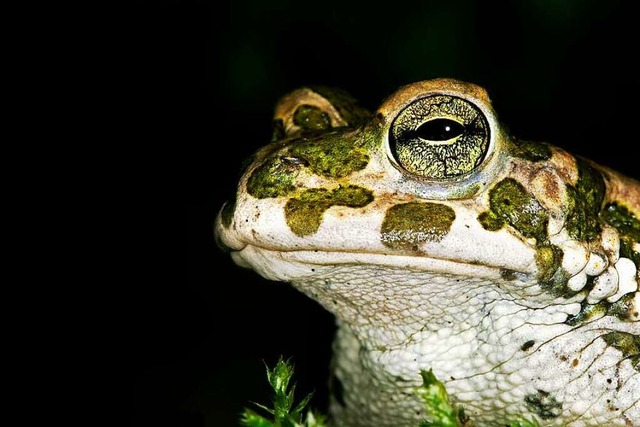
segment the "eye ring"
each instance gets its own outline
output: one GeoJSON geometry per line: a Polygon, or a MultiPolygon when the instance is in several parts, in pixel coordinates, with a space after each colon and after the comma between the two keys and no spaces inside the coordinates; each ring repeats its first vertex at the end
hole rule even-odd
{"type": "Polygon", "coordinates": [[[432,180],[444,180],[461,179],[474,171],[483,163],[489,151],[491,138],[491,129],[487,118],[481,109],[469,100],[448,94],[432,94],[415,100],[403,108],[393,120],[389,129],[389,144],[390,151],[397,165],[402,171],[421,178],[432,180]]]}

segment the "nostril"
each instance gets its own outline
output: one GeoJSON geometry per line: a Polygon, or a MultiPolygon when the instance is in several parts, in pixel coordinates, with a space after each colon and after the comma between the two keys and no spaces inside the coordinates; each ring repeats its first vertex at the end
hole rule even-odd
{"type": "Polygon", "coordinates": [[[299,166],[309,166],[309,162],[306,160],[302,158],[293,156],[281,156],[280,159],[284,165],[299,166]]]}

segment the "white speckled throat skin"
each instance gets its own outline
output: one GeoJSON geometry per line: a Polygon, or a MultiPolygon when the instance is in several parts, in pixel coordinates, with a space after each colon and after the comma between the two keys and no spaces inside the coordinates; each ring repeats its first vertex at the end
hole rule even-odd
{"type": "Polygon", "coordinates": [[[547,144],[516,140],[506,133],[496,118],[486,92],[477,86],[445,78],[407,85],[385,100],[378,110],[370,114],[345,93],[325,88],[301,89],[283,97],[276,108],[274,141],[256,154],[239,183],[236,199],[226,204],[215,221],[215,237],[239,265],[250,268],[267,278],[289,282],[335,315],[339,326],[334,344],[333,381],[336,390],[330,410],[336,426],[415,426],[427,416],[417,389],[421,383],[420,371],[432,369],[455,403],[463,405],[468,416],[480,426],[502,426],[526,417],[545,426],[640,426],[640,271],[640,183],[547,144]]]}

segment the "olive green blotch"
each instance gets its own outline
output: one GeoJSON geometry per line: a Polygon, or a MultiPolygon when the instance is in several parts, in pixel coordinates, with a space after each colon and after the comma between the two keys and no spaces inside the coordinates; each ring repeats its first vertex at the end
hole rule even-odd
{"type": "Polygon", "coordinates": [[[608,345],[622,352],[624,357],[630,360],[635,370],[640,371],[640,336],[624,332],[614,331],[601,336],[608,345]]]}
{"type": "Polygon", "coordinates": [[[287,195],[295,190],[294,181],[299,172],[299,167],[291,164],[284,158],[280,156],[275,156],[268,159],[253,171],[247,182],[247,190],[250,195],[260,199],[264,198],[279,197],[287,195]]]}
{"type": "Polygon", "coordinates": [[[368,151],[357,142],[353,133],[348,131],[335,131],[337,132],[324,134],[321,138],[317,138],[305,139],[292,144],[288,152],[291,156],[302,159],[308,164],[308,168],[315,174],[331,178],[338,178],[346,176],[356,171],[364,169],[367,165],[369,161],[369,156],[368,151]]]}
{"type": "Polygon", "coordinates": [[[557,401],[553,395],[548,392],[541,390],[537,390],[537,393],[530,394],[525,396],[524,401],[529,410],[537,415],[544,420],[556,418],[562,413],[562,403],[557,401]]]}
{"type": "Polygon", "coordinates": [[[602,218],[608,223],[613,226],[622,234],[627,235],[636,242],[640,242],[640,220],[622,204],[616,202],[614,203],[608,203],[604,208],[601,213],[602,218]]]}
{"type": "Polygon", "coordinates": [[[549,244],[538,245],[535,257],[536,264],[539,271],[539,285],[546,291],[556,296],[570,297],[577,293],[571,290],[566,286],[570,275],[561,267],[564,254],[563,250],[557,246],[549,244]]]}
{"type": "Polygon", "coordinates": [[[525,237],[529,238],[533,237],[537,240],[538,244],[546,240],[547,234],[548,215],[546,211],[533,195],[526,190],[524,186],[514,179],[506,178],[498,183],[490,190],[489,199],[490,209],[480,214],[478,218],[484,228],[491,231],[496,231],[500,229],[506,224],[512,227],[525,237]]]}
{"type": "Polygon", "coordinates": [[[628,208],[621,204],[617,203],[608,203],[600,213],[600,217],[607,223],[613,226],[618,230],[620,237],[620,256],[631,259],[635,264],[637,268],[640,268],[640,252],[634,251],[633,245],[640,242],[640,221],[628,208]]]}
{"type": "Polygon", "coordinates": [[[532,162],[544,161],[552,158],[550,147],[545,144],[537,142],[517,140],[518,141],[514,141],[514,145],[512,149],[512,155],[532,162]]]}
{"type": "Polygon", "coordinates": [[[555,272],[561,265],[563,257],[563,251],[558,246],[552,245],[543,245],[538,247],[535,257],[537,267],[542,273],[540,277],[541,280],[546,281],[551,280],[555,272]]]}
{"type": "Polygon", "coordinates": [[[506,178],[495,185],[489,192],[489,210],[480,214],[478,219],[485,229],[492,231],[498,230],[508,225],[527,238],[536,238],[536,252],[535,259],[539,273],[539,285],[546,291],[556,296],[570,297],[577,293],[568,288],[567,283],[570,276],[561,266],[564,254],[561,248],[549,243],[547,230],[549,218],[547,212],[537,199],[526,190],[524,186],[514,179],[506,178]]]}
{"type": "Polygon", "coordinates": [[[637,321],[638,316],[637,312],[633,312],[635,293],[630,293],[625,295],[613,303],[603,300],[595,304],[588,304],[585,299],[581,304],[581,309],[577,314],[568,317],[565,323],[571,326],[576,326],[590,322],[606,316],[614,316],[623,321],[637,321]]]}
{"type": "Polygon", "coordinates": [[[634,300],[636,293],[634,292],[623,295],[624,296],[614,303],[611,303],[607,308],[607,314],[615,316],[622,320],[629,321],[638,321],[639,317],[638,308],[634,304],[634,300]],[[636,310],[632,310],[633,307],[636,310]]]}
{"type": "Polygon", "coordinates": [[[331,127],[331,122],[328,114],[316,106],[306,105],[301,105],[294,111],[293,120],[294,124],[307,131],[316,131],[330,129],[331,127]]]}
{"type": "Polygon", "coordinates": [[[432,203],[414,203],[397,204],[387,210],[381,229],[382,241],[385,245],[393,248],[416,249],[419,244],[428,241],[438,242],[448,233],[455,219],[455,211],[447,205],[432,203]]]}
{"type": "Polygon", "coordinates": [[[568,317],[564,324],[572,326],[577,326],[598,319],[607,315],[608,311],[608,307],[609,303],[604,300],[599,302],[595,304],[588,304],[585,299],[581,304],[581,310],[576,314],[568,317]]]}
{"type": "Polygon", "coordinates": [[[566,222],[566,228],[572,238],[583,241],[592,241],[599,238],[601,230],[599,216],[605,196],[605,184],[602,174],[582,159],[577,159],[576,162],[578,169],[578,179],[575,186],[567,185],[567,191],[569,198],[569,207],[566,222]]]}
{"type": "Polygon", "coordinates": [[[332,206],[344,206],[354,208],[367,206],[374,199],[372,191],[362,187],[350,185],[351,186],[341,186],[335,189],[331,190],[323,188],[314,188],[303,191],[296,197],[290,199],[285,206],[285,213],[286,221],[293,233],[299,236],[304,236],[314,234],[318,229],[322,221],[324,212],[332,206]]]}

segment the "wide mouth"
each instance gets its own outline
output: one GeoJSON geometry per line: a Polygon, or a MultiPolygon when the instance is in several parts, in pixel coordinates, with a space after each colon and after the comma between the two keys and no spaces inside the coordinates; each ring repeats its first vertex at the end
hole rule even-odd
{"type": "Polygon", "coordinates": [[[368,270],[370,275],[378,270],[381,274],[388,269],[463,277],[469,277],[499,280],[508,276],[512,280],[520,278],[524,280],[537,272],[512,270],[505,266],[476,264],[458,260],[444,259],[431,257],[423,253],[407,254],[321,250],[274,250],[250,244],[246,244],[241,250],[232,250],[231,255],[237,264],[254,270],[270,280],[291,281],[314,277],[323,274],[327,268],[338,268],[342,266],[360,266],[368,270]]]}

